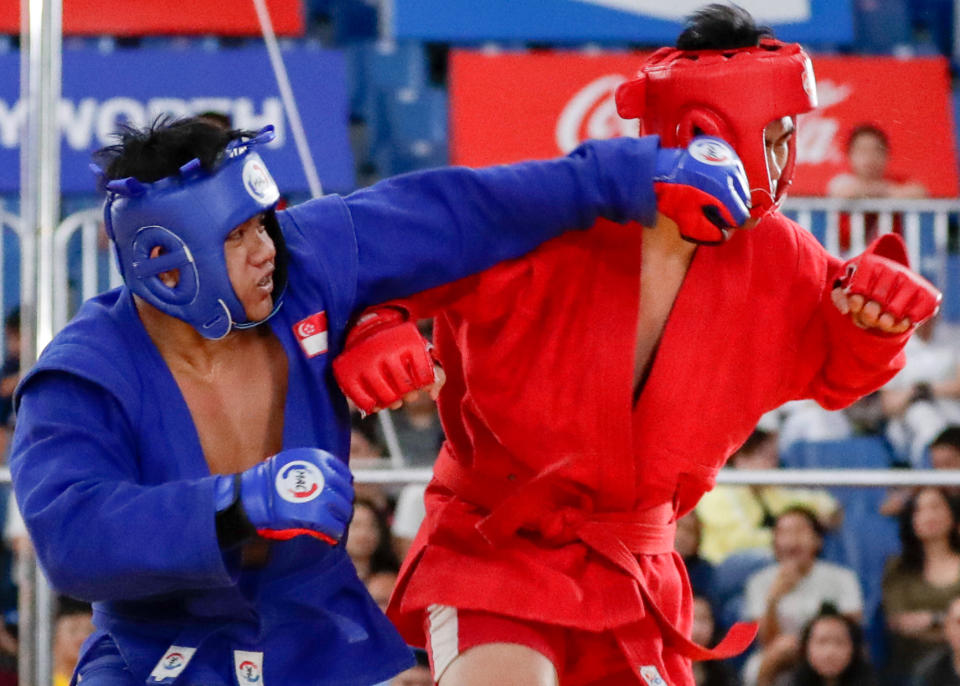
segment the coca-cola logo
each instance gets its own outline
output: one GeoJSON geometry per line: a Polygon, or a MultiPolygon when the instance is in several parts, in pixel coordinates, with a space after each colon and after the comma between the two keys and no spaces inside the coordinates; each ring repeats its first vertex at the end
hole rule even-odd
{"type": "Polygon", "coordinates": [[[555,140],[558,148],[565,154],[587,139],[603,139],[627,135],[637,135],[638,125],[635,120],[623,120],[617,113],[615,98],[616,88],[629,78],[621,74],[609,74],[595,79],[579,90],[565,105],[558,118],[555,131],[555,140]]]}

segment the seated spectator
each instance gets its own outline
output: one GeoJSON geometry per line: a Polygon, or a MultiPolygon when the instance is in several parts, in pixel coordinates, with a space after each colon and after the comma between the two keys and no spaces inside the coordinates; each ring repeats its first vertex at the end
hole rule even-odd
{"type": "Polygon", "coordinates": [[[861,586],[853,570],[817,559],[822,547],[824,530],[815,514],[807,508],[796,506],[784,510],[776,519],[773,535],[773,549],[776,562],[752,575],[746,583],[745,619],[759,622],[759,649],[749,658],[744,670],[744,681],[747,686],[770,686],[783,673],[795,667],[800,659],[800,638],[803,627],[816,616],[824,603],[831,603],[844,615],[857,622],[861,621],[863,606],[861,586]]]}
{"type": "MultiPolygon", "coordinates": [[[[836,176],[828,182],[827,193],[830,197],[846,198],[924,198],[928,193],[922,184],[894,176],[889,173],[890,147],[889,139],[884,130],[874,124],[862,123],[853,128],[847,137],[846,148],[846,158],[851,171],[836,176]]],[[[868,236],[866,243],[873,239],[868,236]]]]}
{"type": "MultiPolygon", "coordinates": [[[[705,597],[695,593],[693,603],[693,621],[691,638],[700,645],[715,645],[717,628],[710,600],[705,597]]],[[[719,661],[693,662],[693,673],[696,686],[733,686],[737,682],[725,664],[719,661]]]]}
{"type": "Polygon", "coordinates": [[[77,661],[82,644],[93,631],[92,609],[89,604],[61,595],[58,602],[58,607],[54,630],[53,658],[54,686],[68,686],[77,661]]]}
{"type": "Polygon", "coordinates": [[[374,574],[384,571],[397,572],[400,567],[392,548],[387,521],[384,513],[371,501],[359,498],[355,500],[353,517],[349,525],[346,542],[346,550],[354,564],[360,579],[366,581],[374,574]]]}
{"type": "MultiPolygon", "coordinates": [[[[948,469],[955,470],[960,469],[960,425],[951,425],[944,429],[931,443],[928,450],[931,466],[935,469],[948,469]]],[[[919,489],[904,487],[891,488],[880,509],[881,514],[889,516],[899,516],[906,504],[919,489]]],[[[952,498],[960,498],[960,487],[944,487],[944,491],[952,498]]]]}
{"type": "Polygon", "coordinates": [[[907,504],[900,516],[901,554],[890,559],[884,572],[882,591],[882,603],[890,635],[890,652],[887,671],[892,684],[904,681],[924,658],[945,645],[941,619],[951,600],[960,594],[960,510],[941,488],[926,487],[920,490],[907,504]]]}
{"type": "Polygon", "coordinates": [[[677,520],[677,526],[675,536],[675,549],[684,560],[691,585],[694,594],[709,597],[713,603],[713,578],[714,570],[713,565],[700,555],[701,533],[701,524],[697,514],[695,509],[677,520]]]}
{"type": "Polygon", "coordinates": [[[849,617],[841,614],[832,605],[825,605],[804,629],[800,644],[801,662],[790,672],[780,677],[776,682],[776,686],[877,686],[877,677],[867,658],[861,626],[849,617]]]}
{"type": "Polygon", "coordinates": [[[887,436],[901,460],[915,467],[924,466],[924,458],[931,441],[949,425],[960,424],[960,357],[956,346],[943,342],[935,342],[933,337],[939,317],[934,317],[920,326],[905,348],[907,359],[906,365],[881,391],[884,412],[888,419],[887,436]]]}
{"type": "MultiPolygon", "coordinates": [[[[776,486],[736,485],[720,485],[704,495],[695,510],[702,524],[701,556],[716,565],[732,553],[753,548],[769,549],[772,542],[772,529],[775,518],[791,506],[801,505],[815,512],[820,526],[826,529],[836,526],[842,518],[842,512],[838,503],[825,489],[805,489],[776,486]]],[[[775,469],[779,464],[777,433],[757,428],[730,460],[729,466],[739,469],[775,469]]]]}
{"type": "Polygon", "coordinates": [[[359,412],[352,412],[351,417],[351,436],[349,458],[352,466],[356,466],[359,461],[375,462],[379,461],[384,457],[386,452],[383,445],[379,439],[377,431],[378,417],[372,416],[361,418],[359,412]]]}
{"type": "MultiPolygon", "coordinates": [[[[885,131],[876,125],[864,123],[855,126],[848,136],[846,146],[846,158],[850,171],[837,175],[828,183],[827,194],[832,197],[852,199],[869,198],[890,198],[913,199],[926,197],[927,191],[922,184],[892,175],[888,168],[890,157],[890,141],[885,131]]],[[[851,216],[847,213],[842,213],[839,218],[839,243],[841,251],[845,252],[851,249],[851,216]]],[[[867,211],[864,215],[864,244],[868,244],[879,234],[879,213],[867,211]]],[[[891,229],[897,233],[902,233],[902,218],[899,212],[892,215],[891,229]]]]}
{"type": "Polygon", "coordinates": [[[913,681],[914,686],[960,686],[960,595],[951,601],[943,618],[943,629],[947,647],[932,654],[918,664],[913,681]]]}

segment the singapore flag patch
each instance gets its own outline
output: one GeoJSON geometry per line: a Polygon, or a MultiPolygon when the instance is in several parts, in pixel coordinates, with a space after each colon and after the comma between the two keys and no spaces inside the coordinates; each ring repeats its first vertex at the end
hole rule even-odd
{"type": "Polygon", "coordinates": [[[320,311],[296,323],[293,327],[293,331],[303,351],[309,359],[328,351],[328,323],[325,311],[320,311]]]}

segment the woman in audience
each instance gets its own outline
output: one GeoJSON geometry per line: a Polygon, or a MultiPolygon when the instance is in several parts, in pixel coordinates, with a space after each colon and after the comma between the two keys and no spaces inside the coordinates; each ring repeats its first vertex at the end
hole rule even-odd
{"type": "Polygon", "coordinates": [[[801,661],[797,667],[777,680],[776,686],[876,686],[877,681],[875,673],[866,656],[861,626],[850,618],[837,612],[836,608],[831,605],[824,605],[817,616],[805,627],[800,644],[801,661]]]}
{"type": "Polygon", "coordinates": [[[374,574],[385,571],[398,572],[399,563],[393,551],[389,530],[385,514],[370,500],[358,498],[355,502],[353,518],[350,523],[347,536],[346,549],[355,566],[360,579],[365,581],[374,574]]]}
{"type": "Polygon", "coordinates": [[[944,645],[942,619],[950,601],[960,593],[960,532],[957,527],[960,516],[956,501],[949,498],[944,489],[929,487],[921,490],[909,501],[900,516],[900,533],[902,553],[888,561],[883,580],[883,607],[890,634],[889,684],[898,683],[905,680],[920,660],[944,645]]]}

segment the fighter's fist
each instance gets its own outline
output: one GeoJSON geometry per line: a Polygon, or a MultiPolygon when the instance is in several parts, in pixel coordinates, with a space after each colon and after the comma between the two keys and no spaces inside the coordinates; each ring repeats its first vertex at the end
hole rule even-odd
{"type": "Polygon", "coordinates": [[[239,485],[239,502],[247,518],[261,537],[285,540],[301,535],[309,535],[333,545],[343,536],[351,515],[353,496],[352,476],[344,462],[328,452],[312,448],[295,448],[282,451],[238,475],[222,476],[217,478],[233,480],[239,485]]]}
{"type": "Polygon", "coordinates": [[[693,243],[713,245],[723,243],[729,235],[729,230],[742,225],[749,219],[750,201],[749,187],[743,166],[732,147],[722,139],[706,136],[695,137],[686,149],[662,148],[658,151],[654,183],[658,211],[675,221],[683,238],[693,243]]]}
{"type": "Polygon", "coordinates": [[[857,325],[863,328],[876,328],[888,333],[902,333],[912,326],[923,322],[937,312],[943,295],[925,279],[910,270],[906,248],[901,238],[895,234],[885,234],[874,240],[862,254],[844,263],[833,290],[832,299],[842,313],[850,314],[857,325]]]}
{"type": "Polygon", "coordinates": [[[387,407],[395,408],[421,389],[428,390],[434,399],[443,383],[442,372],[435,364],[432,347],[407,317],[406,312],[393,307],[380,307],[369,310],[362,315],[348,335],[343,351],[333,363],[334,375],[343,392],[362,411],[368,414],[387,407]]]}

